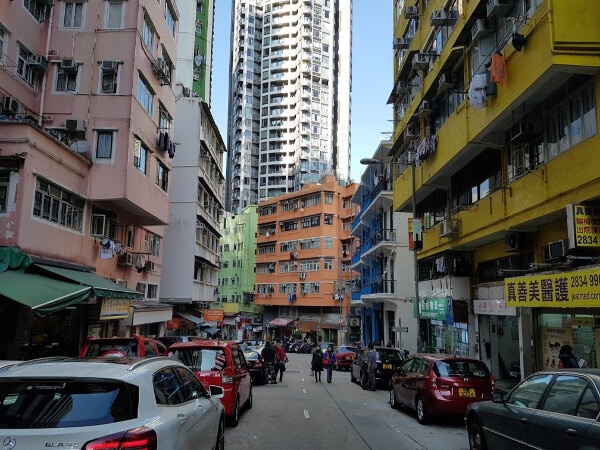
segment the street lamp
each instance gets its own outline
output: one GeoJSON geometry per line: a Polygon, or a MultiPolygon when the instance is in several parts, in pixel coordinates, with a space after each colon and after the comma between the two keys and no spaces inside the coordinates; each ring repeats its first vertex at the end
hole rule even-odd
{"type": "MultiPolygon", "coordinates": [[[[422,351],[421,321],[420,308],[418,261],[418,249],[416,243],[416,232],[415,228],[416,224],[417,209],[416,192],[416,156],[414,153],[408,156],[413,158],[409,162],[412,167],[412,191],[411,196],[412,210],[413,254],[414,280],[414,285],[416,308],[417,330],[417,350],[422,351]]],[[[367,165],[380,165],[383,171],[384,161],[374,158],[364,158],[360,160],[360,164],[367,165]]]]}

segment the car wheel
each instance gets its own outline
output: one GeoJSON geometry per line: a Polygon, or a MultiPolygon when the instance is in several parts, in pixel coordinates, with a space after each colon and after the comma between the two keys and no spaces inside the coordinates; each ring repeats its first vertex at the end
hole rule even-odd
{"type": "Polygon", "coordinates": [[[468,429],[469,444],[470,450],[487,450],[487,444],[484,437],[483,433],[483,429],[477,419],[470,421],[468,429]]]}
{"type": "Polygon", "coordinates": [[[390,405],[392,409],[398,409],[399,407],[399,405],[397,401],[396,401],[394,388],[392,387],[389,388],[390,398],[390,405]]]}
{"type": "Polygon", "coordinates": [[[418,422],[421,424],[426,424],[430,422],[431,420],[431,416],[427,411],[425,405],[425,403],[422,397],[418,397],[417,399],[416,406],[416,410],[418,422]]]}
{"type": "Polygon", "coordinates": [[[240,410],[239,401],[239,397],[236,397],[236,402],[235,400],[234,408],[232,414],[229,418],[229,425],[235,427],[239,424],[239,418],[240,410]]]}
{"type": "Polygon", "coordinates": [[[249,397],[248,398],[245,406],[247,410],[250,410],[252,408],[253,404],[253,396],[252,389],[250,389],[249,397]]]}
{"type": "Polygon", "coordinates": [[[219,422],[217,437],[215,448],[217,450],[224,450],[225,446],[225,438],[224,421],[222,418],[219,422]]]}

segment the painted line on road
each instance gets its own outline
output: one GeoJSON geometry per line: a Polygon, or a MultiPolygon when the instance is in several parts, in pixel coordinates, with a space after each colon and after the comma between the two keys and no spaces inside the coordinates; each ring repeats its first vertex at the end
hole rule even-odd
{"type": "Polygon", "coordinates": [[[308,419],[310,418],[308,410],[304,410],[304,416],[307,420],[308,419]]]}
{"type": "Polygon", "coordinates": [[[302,391],[305,395],[306,393],[306,389],[302,389],[302,391]]]}

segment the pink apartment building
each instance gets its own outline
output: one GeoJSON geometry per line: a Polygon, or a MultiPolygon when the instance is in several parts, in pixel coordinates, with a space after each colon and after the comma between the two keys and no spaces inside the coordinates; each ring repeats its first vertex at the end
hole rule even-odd
{"type": "Polygon", "coordinates": [[[0,359],[15,359],[55,353],[75,355],[86,335],[162,334],[165,321],[171,318],[171,307],[158,304],[161,270],[161,242],[169,217],[169,177],[176,148],[172,138],[175,101],[173,89],[178,13],[175,0],[13,0],[0,2],[0,252],[0,341],[10,345],[0,350],[0,359]],[[24,260],[5,255],[29,255],[24,260]]]}

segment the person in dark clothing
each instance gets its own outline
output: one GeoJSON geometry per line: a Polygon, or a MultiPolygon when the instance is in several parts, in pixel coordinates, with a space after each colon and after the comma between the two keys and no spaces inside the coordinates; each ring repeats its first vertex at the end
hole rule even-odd
{"type": "Polygon", "coordinates": [[[559,357],[561,364],[563,368],[579,368],[579,364],[577,359],[573,353],[573,347],[567,344],[562,346],[560,350],[559,357]]]}
{"type": "Polygon", "coordinates": [[[261,353],[266,367],[267,376],[267,380],[273,384],[277,384],[276,380],[275,367],[275,352],[269,341],[267,341],[261,353]]]}
{"type": "Polygon", "coordinates": [[[317,345],[315,350],[312,356],[311,364],[311,368],[314,373],[316,383],[317,382],[321,382],[321,373],[323,370],[323,354],[321,350],[320,346],[317,345]]]}

